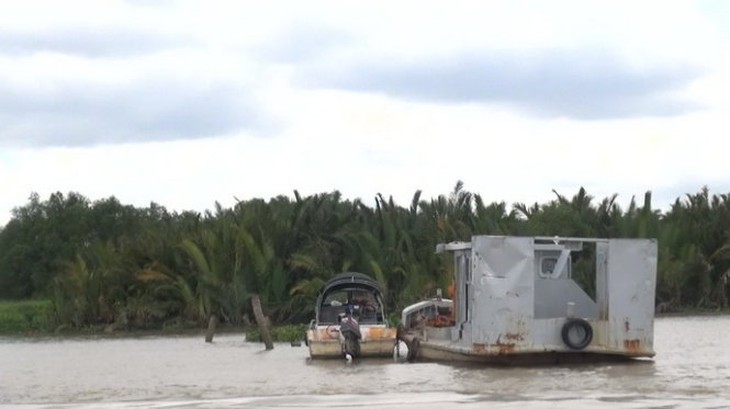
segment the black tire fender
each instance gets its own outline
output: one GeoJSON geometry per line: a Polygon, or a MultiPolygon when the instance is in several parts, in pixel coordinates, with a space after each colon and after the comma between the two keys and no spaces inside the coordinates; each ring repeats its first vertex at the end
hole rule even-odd
{"type": "Polygon", "coordinates": [[[593,330],[589,322],[583,319],[577,318],[573,318],[566,321],[561,330],[561,337],[563,341],[570,349],[577,350],[581,350],[587,347],[591,343],[593,336],[593,330]],[[582,338],[578,340],[571,338],[571,333],[575,333],[575,332],[584,334],[582,338]]]}

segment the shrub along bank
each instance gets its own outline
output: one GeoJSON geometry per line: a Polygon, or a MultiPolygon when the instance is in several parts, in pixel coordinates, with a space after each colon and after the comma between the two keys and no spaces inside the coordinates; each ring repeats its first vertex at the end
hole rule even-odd
{"type": "Polygon", "coordinates": [[[53,330],[53,307],[51,301],[47,300],[25,300],[23,301],[0,301],[0,334],[28,334],[49,332],[53,330]]]}

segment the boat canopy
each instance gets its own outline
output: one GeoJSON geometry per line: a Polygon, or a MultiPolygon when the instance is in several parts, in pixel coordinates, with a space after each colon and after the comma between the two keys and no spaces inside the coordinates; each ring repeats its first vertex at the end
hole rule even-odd
{"type": "Polygon", "coordinates": [[[338,322],[338,316],[346,311],[349,305],[353,308],[363,321],[384,322],[382,288],[378,282],[365,274],[354,272],[348,272],[335,275],[324,286],[318,297],[316,307],[316,320],[318,324],[329,324],[338,322]]]}
{"type": "Polygon", "coordinates": [[[333,291],[344,290],[349,288],[356,289],[356,288],[369,289],[382,293],[382,288],[378,282],[369,276],[362,273],[354,272],[347,272],[338,274],[331,278],[325,285],[319,297],[333,291]]]}

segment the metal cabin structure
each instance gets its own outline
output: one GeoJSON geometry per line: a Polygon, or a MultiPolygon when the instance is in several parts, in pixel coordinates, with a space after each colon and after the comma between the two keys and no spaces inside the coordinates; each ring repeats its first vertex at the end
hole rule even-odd
{"type": "MultiPolygon", "coordinates": [[[[649,239],[620,239],[490,236],[474,236],[470,242],[457,242],[437,245],[437,252],[452,252],[454,260],[454,286],[449,325],[406,328],[408,341],[418,358],[492,362],[510,364],[579,361],[598,359],[653,357],[653,329],[657,255],[657,242],[649,239]],[[573,280],[573,260],[579,252],[586,252],[585,260],[596,260],[593,267],[595,296],[591,296],[573,280]]],[[[411,315],[425,310],[422,302],[418,307],[404,310],[403,322],[418,322],[411,315]]],[[[434,304],[445,301],[433,299],[434,304]]]]}

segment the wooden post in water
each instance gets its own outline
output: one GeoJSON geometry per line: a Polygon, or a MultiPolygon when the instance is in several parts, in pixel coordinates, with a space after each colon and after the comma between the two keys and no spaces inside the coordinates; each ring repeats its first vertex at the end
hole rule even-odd
{"type": "Polygon", "coordinates": [[[215,332],[218,320],[218,318],[216,314],[212,314],[209,318],[208,327],[206,332],[205,341],[207,343],[211,343],[213,339],[215,332]]]}
{"type": "Polygon", "coordinates": [[[265,343],[266,350],[273,350],[273,341],[269,329],[269,321],[267,317],[263,313],[259,296],[258,294],[253,294],[251,299],[254,316],[259,328],[259,333],[260,331],[262,341],[265,343]]]}

